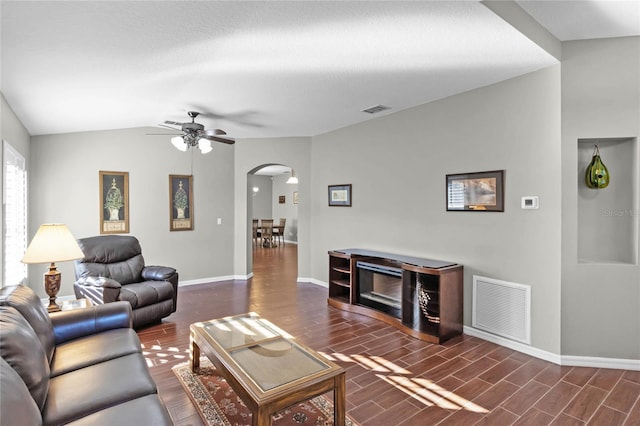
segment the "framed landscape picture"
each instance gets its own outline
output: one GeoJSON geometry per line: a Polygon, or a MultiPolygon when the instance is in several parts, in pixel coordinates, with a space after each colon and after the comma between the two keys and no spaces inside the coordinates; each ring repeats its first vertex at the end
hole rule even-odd
{"type": "Polygon", "coordinates": [[[483,211],[504,212],[504,170],[456,174],[450,174],[446,175],[446,199],[447,211],[483,211]]]}
{"type": "Polygon", "coordinates": [[[128,172],[103,171],[99,171],[100,205],[100,234],[112,234],[129,233],[129,193],[128,172]]]}
{"type": "Polygon", "coordinates": [[[351,207],[352,193],[352,184],[345,184],[341,185],[328,185],[328,206],[342,206],[351,207]]]}
{"type": "Polygon", "coordinates": [[[178,231],[193,230],[194,225],[193,218],[193,175],[169,175],[169,199],[170,221],[170,231],[178,231]]]}

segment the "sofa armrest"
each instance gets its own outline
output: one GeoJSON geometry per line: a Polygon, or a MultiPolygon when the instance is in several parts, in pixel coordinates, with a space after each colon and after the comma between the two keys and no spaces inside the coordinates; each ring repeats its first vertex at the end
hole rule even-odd
{"type": "Polygon", "coordinates": [[[85,276],[78,279],[74,284],[74,290],[76,294],[76,297],[81,298],[85,297],[90,299],[96,304],[109,303],[119,300],[120,292],[122,286],[118,281],[105,277],[85,276]]]}
{"type": "Polygon", "coordinates": [[[176,269],[170,267],[160,266],[145,266],[142,271],[142,278],[146,280],[165,281],[170,281],[172,277],[176,274],[176,269]]]}
{"type": "Polygon", "coordinates": [[[116,302],[67,311],[56,312],[50,314],[54,332],[55,344],[59,344],[77,338],[94,334],[113,329],[124,328],[132,328],[132,309],[130,303],[124,301],[116,302]]]}
{"type": "Polygon", "coordinates": [[[81,285],[107,288],[116,289],[121,289],[121,284],[117,281],[110,278],[102,277],[89,276],[85,276],[78,279],[76,283],[81,285]]]}

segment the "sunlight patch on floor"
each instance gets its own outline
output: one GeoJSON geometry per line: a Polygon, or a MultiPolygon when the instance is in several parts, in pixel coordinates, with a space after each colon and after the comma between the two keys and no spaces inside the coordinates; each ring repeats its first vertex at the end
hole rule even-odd
{"type": "Polygon", "coordinates": [[[142,346],[142,353],[145,358],[146,363],[149,368],[151,368],[156,365],[165,364],[171,361],[188,359],[190,351],[187,349],[182,351],[176,347],[171,347],[163,348],[159,345],[153,345],[147,348],[143,343],[142,346]]]}
{"type": "Polygon", "coordinates": [[[488,413],[488,410],[443,388],[430,380],[422,378],[413,378],[402,376],[385,376],[376,374],[377,377],[392,385],[423,404],[427,406],[431,406],[435,405],[441,408],[449,410],[460,410],[462,409],[479,413],[488,413]]]}
{"type": "Polygon", "coordinates": [[[488,413],[488,410],[444,388],[428,379],[419,377],[410,377],[412,372],[382,357],[359,354],[346,354],[335,352],[330,354],[319,352],[330,361],[356,364],[365,369],[377,372],[376,377],[405,393],[426,406],[436,406],[448,410],[466,410],[481,413],[488,413]]]}

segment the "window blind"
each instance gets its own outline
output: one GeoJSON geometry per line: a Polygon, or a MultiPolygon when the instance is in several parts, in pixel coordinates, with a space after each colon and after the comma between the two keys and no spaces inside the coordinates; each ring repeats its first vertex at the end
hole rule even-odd
{"type": "Polygon", "coordinates": [[[4,257],[2,285],[15,285],[23,282],[27,276],[27,266],[20,261],[27,247],[27,175],[25,158],[8,143],[3,140],[3,248],[4,257]]]}

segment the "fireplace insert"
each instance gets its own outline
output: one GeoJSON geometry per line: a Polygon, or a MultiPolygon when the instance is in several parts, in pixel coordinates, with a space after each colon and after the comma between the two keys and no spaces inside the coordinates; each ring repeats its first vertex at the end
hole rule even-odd
{"type": "Polygon", "coordinates": [[[397,318],[401,318],[402,292],[402,272],[401,268],[360,261],[356,262],[358,286],[357,303],[384,312],[397,318]]]}

